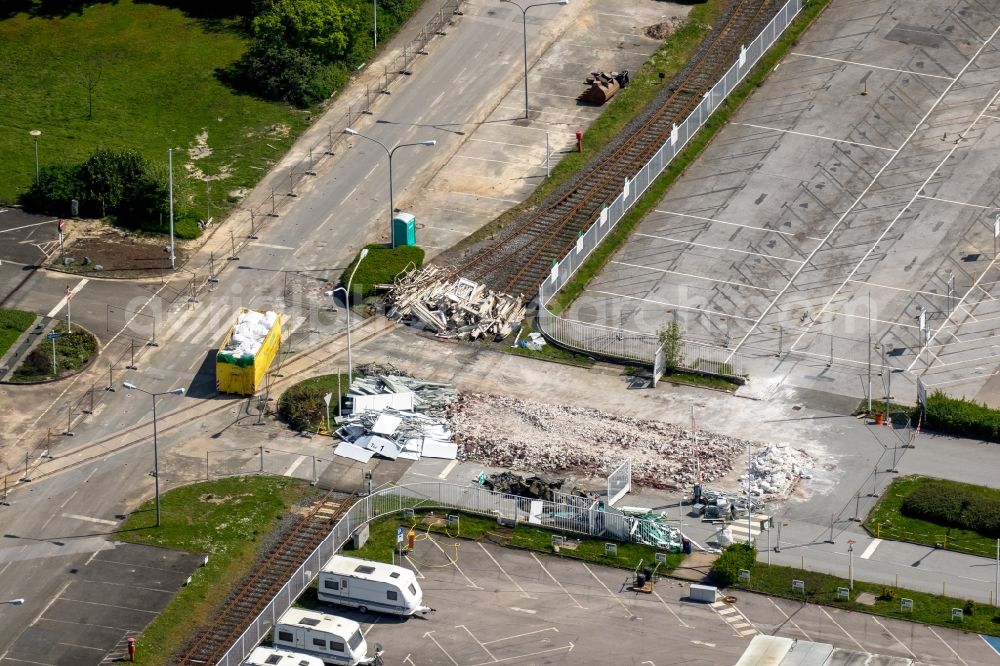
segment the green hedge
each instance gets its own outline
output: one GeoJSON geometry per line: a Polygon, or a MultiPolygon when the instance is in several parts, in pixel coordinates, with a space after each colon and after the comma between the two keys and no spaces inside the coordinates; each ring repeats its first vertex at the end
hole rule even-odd
{"type": "MultiPolygon", "coordinates": [[[[367,246],[368,254],[358,267],[351,284],[352,302],[364,299],[375,294],[375,286],[379,284],[391,284],[399,273],[414,266],[418,268],[422,266],[425,253],[423,249],[415,246],[402,246],[391,248],[381,244],[372,244],[367,246]]],[[[345,286],[358,261],[357,256],[341,275],[341,284],[345,286]]]]}
{"type": "Polygon", "coordinates": [[[317,432],[321,429],[325,431],[326,407],[323,397],[327,393],[332,393],[330,412],[331,421],[337,416],[340,399],[337,386],[346,395],[350,382],[347,373],[337,374],[323,375],[304,380],[290,387],[283,392],[278,402],[278,414],[293,429],[302,432],[317,432]]]}
{"type": "Polygon", "coordinates": [[[996,442],[1000,442],[1000,411],[964,398],[952,398],[936,390],[927,400],[926,411],[926,428],[941,432],[996,442]]]}
{"type": "Polygon", "coordinates": [[[932,481],[919,486],[904,499],[900,512],[907,517],[928,521],[946,527],[953,527],[973,531],[992,538],[1000,537],[1000,500],[987,496],[968,485],[941,481],[932,481]]]}
{"type": "Polygon", "coordinates": [[[757,553],[755,546],[743,543],[735,543],[723,549],[721,554],[712,565],[711,574],[713,580],[719,587],[728,587],[737,583],[739,579],[739,573],[741,569],[750,570],[756,561],[757,553]]]}

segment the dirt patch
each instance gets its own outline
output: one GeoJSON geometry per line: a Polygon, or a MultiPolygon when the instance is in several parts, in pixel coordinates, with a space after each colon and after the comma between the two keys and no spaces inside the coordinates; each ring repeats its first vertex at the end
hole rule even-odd
{"type": "Polygon", "coordinates": [[[644,29],[644,34],[651,39],[664,40],[678,29],[687,20],[683,17],[672,17],[665,21],[648,26],[644,29]]]}
{"type": "MultiPolygon", "coordinates": [[[[166,250],[169,241],[163,236],[133,232],[127,233],[106,223],[90,220],[68,221],[65,232],[66,236],[61,250],[54,253],[47,264],[49,268],[77,274],[93,274],[100,277],[155,277],[171,271],[169,255],[166,250]]],[[[176,264],[183,264],[190,252],[185,242],[177,240],[176,264]]]]}
{"type": "Polygon", "coordinates": [[[235,495],[218,496],[210,493],[199,496],[199,501],[214,504],[222,504],[230,501],[236,497],[247,497],[251,496],[251,493],[244,493],[234,496],[235,495]]]}

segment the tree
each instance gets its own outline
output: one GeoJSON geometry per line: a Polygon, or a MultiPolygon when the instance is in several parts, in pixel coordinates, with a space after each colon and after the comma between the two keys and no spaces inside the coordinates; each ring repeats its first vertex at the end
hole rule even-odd
{"type": "Polygon", "coordinates": [[[105,217],[109,211],[114,211],[122,202],[128,187],[140,181],[147,173],[147,162],[137,151],[130,149],[113,150],[109,149],[98,149],[81,167],[81,176],[86,185],[86,198],[91,206],[99,207],[100,217],[105,217]]]}
{"type": "Polygon", "coordinates": [[[289,47],[303,51],[319,59],[321,63],[326,64],[343,57],[349,47],[349,27],[358,21],[355,11],[332,0],[274,0],[269,9],[253,20],[253,36],[271,43],[271,39],[278,39],[289,47]]]}
{"type": "Polygon", "coordinates": [[[669,374],[677,371],[684,362],[683,345],[683,332],[679,324],[675,321],[671,321],[668,325],[660,330],[658,336],[661,347],[662,345],[665,361],[665,373],[669,374]]]}
{"type": "Polygon", "coordinates": [[[80,80],[87,92],[88,110],[88,119],[93,119],[93,96],[101,77],[103,66],[103,57],[99,56],[93,56],[85,59],[80,63],[79,68],[80,80]]]}
{"type": "Polygon", "coordinates": [[[55,165],[42,167],[37,184],[33,182],[30,188],[19,197],[19,203],[33,211],[58,216],[68,216],[70,212],[70,201],[74,199],[81,200],[85,191],[85,187],[81,177],[81,170],[79,165],[55,165]]]}
{"type": "Polygon", "coordinates": [[[335,66],[318,64],[315,59],[301,50],[291,47],[281,39],[273,36],[263,36],[254,39],[246,53],[228,68],[220,73],[223,80],[239,89],[249,91],[271,100],[282,101],[301,107],[306,107],[328,97],[338,84],[338,71],[335,66]]]}

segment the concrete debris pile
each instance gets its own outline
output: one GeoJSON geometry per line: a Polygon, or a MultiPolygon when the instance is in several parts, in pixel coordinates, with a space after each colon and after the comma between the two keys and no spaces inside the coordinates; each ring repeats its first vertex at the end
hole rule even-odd
{"type": "Polygon", "coordinates": [[[525,478],[508,471],[489,475],[482,482],[483,487],[494,491],[532,499],[539,499],[549,501],[555,501],[554,491],[560,491],[563,485],[563,481],[535,475],[525,478]]]}
{"type": "MultiPolygon", "coordinates": [[[[806,453],[782,444],[771,444],[751,451],[749,488],[750,496],[766,497],[787,495],[799,478],[811,478],[809,471],[812,467],[812,460],[806,453]]],[[[741,486],[746,492],[747,484],[747,474],[740,475],[741,486]]]]}
{"type": "Polygon", "coordinates": [[[458,394],[450,384],[427,382],[403,375],[373,375],[361,377],[353,381],[346,396],[351,414],[337,419],[338,429],[333,433],[343,441],[333,450],[336,455],[366,463],[375,455],[394,460],[401,459],[417,460],[423,457],[453,459],[457,458],[457,446],[454,442],[444,414],[458,394]]]}
{"type": "Polygon", "coordinates": [[[448,271],[430,265],[398,277],[386,296],[389,307],[387,316],[394,319],[417,320],[443,338],[477,339],[481,337],[505,338],[526,315],[522,298],[487,290],[486,286],[463,278],[453,278],[448,271]]]}
{"type": "Polygon", "coordinates": [[[497,395],[462,394],[452,406],[449,422],[460,446],[459,458],[477,461],[490,466],[547,473],[572,471],[595,475],[606,473],[627,457],[631,459],[634,483],[659,488],[691,488],[699,465],[704,482],[720,478],[733,468],[734,459],[747,448],[747,441],[704,431],[698,431],[697,464],[692,433],[678,426],[663,422],[608,414],[592,409],[552,405],[497,395]]]}

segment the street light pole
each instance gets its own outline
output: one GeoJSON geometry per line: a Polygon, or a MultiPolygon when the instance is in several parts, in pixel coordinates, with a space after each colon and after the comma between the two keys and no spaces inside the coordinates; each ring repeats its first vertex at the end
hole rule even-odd
{"type": "Polygon", "coordinates": [[[377,48],[377,0],[373,0],[373,29],[374,43],[374,47],[377,48]]]}
{"type": "Polygon", "coordinates": [[[849,589],[853,590],[854,577],[853,568],[853,546],[855,542],[852,538],[851,540],[848,540],[849,568],[849,589]]]}
{"type": "Polygon", "coordinates": [[[526,17],[527,11],[532,8],[549,5],[567,5],[570,0],[560,0],[553,2],[548,2],[538,3],[522,7],[512,0],[500,0],[501,4],[505,2],[516,7],[522,12],[523,34],[524,64],[524,88],[525,110],[524,118],[529,119],[528,94],[528,59],[526,17]]]}
{"type": "Polygon", "coordinates": [[[169,250],[171,269],[175,270],[175,253],[174,222],[173,178],[172,161],[172,148],[168,150],[168,170],[169,192],[169,227],[170,245],[169,250]]]}
{"type": "Polygon", "coordinates": [[[153,429],[154,467],[153,473],[155,484],[156,527],[160,527],[161,523],[160,485],[158,471],[158,452],[156,402],[158,397],[165,395],[176,395],[180,396],[184,394],[185,389],[180,387],[163,392],[149,392],[129,382],[123,382],[123,388],[127,390],[135,390],[146,394],[152,397],[153,429]]]}
{"type": "MultiPolygon", "coordinates": [[[[348,279],[346,287],[339,287],[333,290],[334,294],[339,291],[344,292],[345,303],[347,311],[347,328],[348,350],[348,383],[352,382],[353,376],[352,351],[351,340],[351,311],[350,290],[354,275],[360,264],[368,254],[368,248],[363,248],[359,254],[358,260],[348,279]]],[[[338,388],[338,394],[340,393],[338,388]]]]}
{"type": "Polygon", "coordinates": [[[40,171],[39,162],[38,145],[39,137],[41,134],[41,130],[32,130],[28,133],[34,138],[34,147],[36,167],[36,186],[38,186],[40,182],[40,171]]]}
{"type": "Polygon", "coordinates": [[[399,144],[390,149],[380,141],[369,136],[363,134],[351,128],[346,128],[342,131],[348,135],[363,138],[378,144],[386,153],[388,157],[389,197],[389,236],[390,246],[394,247],[393,236],[392,223],[394,208],[393,176],[392,167],[392,159],[395,152],[400,148],[416,146],[432,146],[436,145],[436,140],[428,140],[419,142],[399,144]]]}

